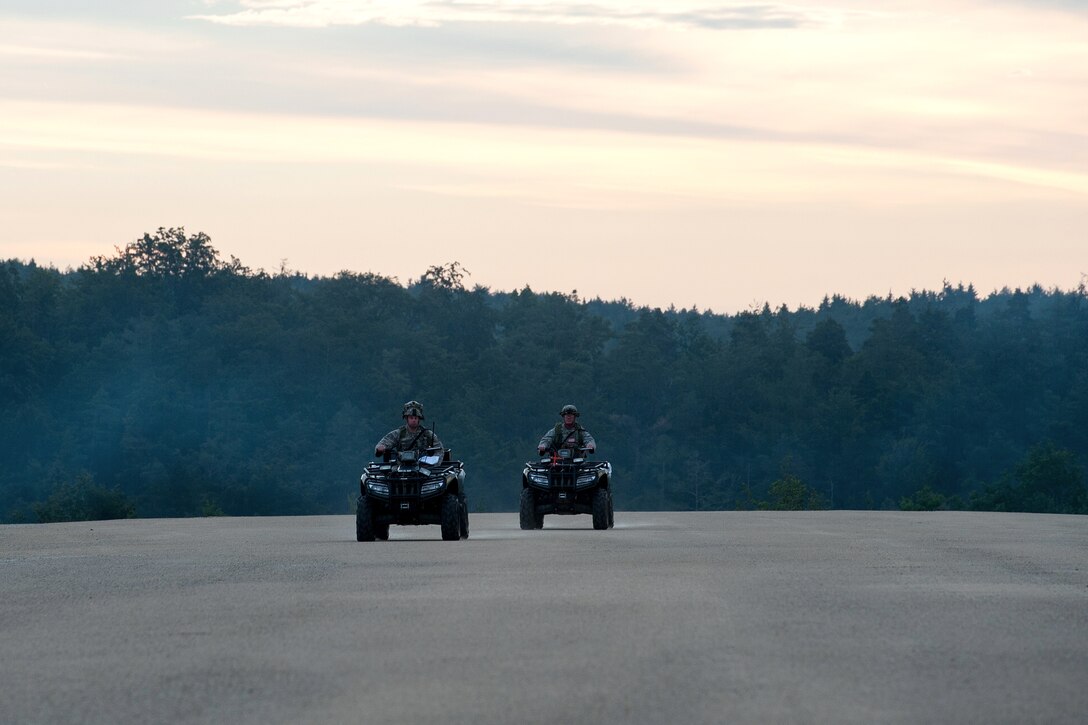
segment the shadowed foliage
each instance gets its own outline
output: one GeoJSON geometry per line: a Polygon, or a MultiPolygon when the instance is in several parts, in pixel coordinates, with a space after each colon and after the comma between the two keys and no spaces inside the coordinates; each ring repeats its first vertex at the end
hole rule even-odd
{"type": "Polygon", "coordinates": [[[31,505],[36,520],[43,523],[69,521],[108,520],[135,517],[135,506],[119,489],[107,489],[94,484],[93,477],[85,472],[76,477],[75,482],[62,482],[56,486],[45,501],[31,505]]]}

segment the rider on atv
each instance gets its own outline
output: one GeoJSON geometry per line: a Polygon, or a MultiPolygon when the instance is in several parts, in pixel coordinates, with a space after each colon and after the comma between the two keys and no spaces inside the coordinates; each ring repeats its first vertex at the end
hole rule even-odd
{"type": "Polygon", "coordinates": [[[421,451],[431,448],[441,448],[442,444],[432,430],[422,427],[421,422],[424,417],[422,404],[414,400],[404,403],[401,417],[406,421],[404,425],[387,433],[375,446],[375,456],[382,456],[387,450],[400,451],[416,450],[421,451]]]}
{"type": "Polygon", "coordinates": [[[538,451],[541,455],[548,450],[558,450],[562,448],[584,448],[591,452],[595,451],[595,440],[591,434],[576,421],[580,414],[576,407],[570,403],[561,408],[560,414],[562,421],[558,423],[543,436],[538,444],[538,451]]]}
{"type": "Polygon", "coordinates": [[[563,420],[546,433],[537,446],[541,459],[527,462],[522,473],[522,488],[519,506],[519,523],[522,530],[542,529],[545,515],[554,514],[561,515],[592,514],[594,529],[610,529],[614,524],[612,493],[612,467],[608,461],[588,461],[586,455],[596,450],[594,437],[575,421],[579,414],[575,405],[565,405],[560,412],[563,420]]]}

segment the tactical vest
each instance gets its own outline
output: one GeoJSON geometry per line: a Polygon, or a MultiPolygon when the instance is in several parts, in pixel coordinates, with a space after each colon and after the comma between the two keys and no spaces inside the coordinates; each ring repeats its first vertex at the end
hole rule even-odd
{"type": "MultiPolygon", "coordinates": [[[[569,434],[566,433],[562,422],[558,422],[554,427],[552,437],[552,446],[558,448],[562,446],[569,434]]],[[[576,438],[576,445],[583,448],[584,442],[583,428],[576,422],[574,430],[576,438]]]]}
{"type": "MultiPolygon", "coordinates": [[[[408,447],[402,447],[402,442],[407,431],[407,426],[403,426],[398,429],[396,445],[397,450],[404,451],[408,451],[414,449],[421,436],[425,434],[430,434],[429,430],[422,426],[412,439],[408,447]]],[[[433,434],[430,440],[430,444],[433,444],[433,434]]],[[[424,438],[425,443],[428,440],[424,438]]]]}

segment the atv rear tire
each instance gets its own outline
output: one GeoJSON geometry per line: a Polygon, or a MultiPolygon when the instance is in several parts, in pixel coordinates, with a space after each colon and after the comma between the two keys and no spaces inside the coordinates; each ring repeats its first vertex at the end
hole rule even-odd
{"type": "Polygon", "coordinates": [[[595,492],[592,503],[592,516],[594,529],[601,530],[609,529],[610,511],[611,503],[609,493],[607,489],[601,488],[595,492]]]}
{"type": "Polygon", "coordinates": [[[460,538],[464,540],[469,538],[469,520],[467,502],[465,499],[461,499],[461,504],[460,508],[461,512],[460,529],[460,538]]]}
{"type": "Polygon", "coordinates": [[[387,541],[389,538],[390,525],[387,523],[383,524],[377,524],[373,525],[375,536],[377,540],[387,541]]]}
{"type": "Polygon", "coordinates": [[[443,501],[441,515],[441,529],[442,539],[448,541],[458,541],[461,537],[461,516],[462,506],[459,497],[454,494],[447,494],[443,501]]]}
{"type": "Polygon", "coordinates": [[[372,512],[369,499],[365,496],[360,496],[357,503],[356,527],[357,541],[362,542],[371,542],[375,540],[376,531],[373,522],[372,512]]]}

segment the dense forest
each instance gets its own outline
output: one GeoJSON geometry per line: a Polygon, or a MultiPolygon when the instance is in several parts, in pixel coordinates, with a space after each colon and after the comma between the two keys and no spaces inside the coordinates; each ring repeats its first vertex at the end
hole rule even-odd
{"type": "Polygon", "coordinates": [[[161,229],[72,271],[16,260],[0,262],[0,519],[8,523],[120,517],[349,513],[360,473],[380,436],[398,424],[402,402],[423,400],[428,423],[466,464],[470,507],[477,511],[515,511],[521,468],[564,403],[574,403],[614,469],[617,509],[838,508],[964,509],[1088,513],[1083,464],[1088,458],[1088,295],[1083,282],[1077,290],[1003,289],[981,298],[970,285],[860,301],[831,296],[815,309],[757,309],[730,316],[695,310],[653,309],[527,288],[506,294],[466,285],[467,272],[456,263],[438,264],[407,284],[380,275],[343,272],[331,278],[249,269],[236,259],[222,260],[206,235],[161,229]]]}

